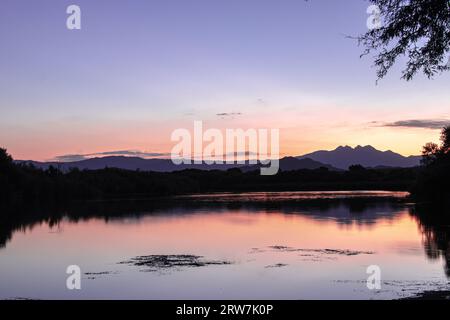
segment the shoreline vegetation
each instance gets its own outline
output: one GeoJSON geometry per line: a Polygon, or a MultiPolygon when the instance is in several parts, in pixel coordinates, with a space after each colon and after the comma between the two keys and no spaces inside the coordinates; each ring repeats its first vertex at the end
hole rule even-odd
{"type": "Polygon", "coordinates": [[[107,168],[96,170],[85,170],[73,169],[66,171],[62,171],[52,166],[47,169],[41,169],[27,163],[15,163],[5,149],[0,149],[0,203],[10,205],[28,203],[63,203],[80,200],[103,200],[121,198],[142,198],[223,192],[289,191],[366,190],[410,191],[420,172],[420,168],[399,168],[367,169],[359,165],[352,166],[346,171],[333,171],[326,168],[280,171],[276,176],[261,176],[258,169],[247,172],[237,168],[225,170],[209,170],[187,169],[179,171],[169,172],[136,171],[114,168],[107,168]]]}
{"type": "MultiPolygon", "coordinates": [[[[344,204],[349,207],[352,219],[369,207],[374,208],[373,212],[383,212],[377,209],[379,205],[411,205],[410,213],[417,221],[424,238],[424,245],[428,259],[444,259],[444,271],[450,278],[450,216],[449,212],[450,196],[450,126],[442,130],[441,145],[430,143],[424,146],[422,166],[410,168],[387,168],[369,169],[355,164],[346,171],[332,171],[325,168],[282,171],[273,176],[261,176],[258,170],[243,173],[238,167],[224,171],[216,170],[206,171],[191,169],[174,172],[160,172],[134,171],[111,168],[96,170],[82,170],[74,169],[64,172],[52,167],[45,170],[36,168],[27,164],[16,163],[5,149],[0,149],[0,248],[5,247],[16,230],[25,230],[41,223],[56,225],[63,219],[77,221],[98,218],[107,220],[127,215],[160,214],[164,212],[183,214],[184,210],[195,207],[236,208],[244,207],[271,209],[287,214],[298,214],[299,210],[307,208],[319,211],[321,215],[336,214],[335,209],[344,204]],[[254,201],[247,199],[224,201],[211,196],[207,199],[200,199],[197,195],[225,192],[241,193],[246,192],[313,191],[330,191],[342,191],[370,190],[389,191],[406,191],[410,193],[409,197],[395,197],[388,199],[367,194],[356,198],[335,198],[297,199],[293,198],[265,199],[254,201]]],[[[427,292],[415,299],[438,299],[447,297],[446,292],[427,292]]]]}
{"type": "Polygon", "coordinates": [[[80,170],[75,168],[66,172],[52,166],[47,169],[39,169],[28,163],[16,163],[5,149],[0,148],[0,205],[52,203],[61,203],[77,200],[93,200],[119,198],[142,198],[219,192],[283,191],[368,190],[409,191],[414,201],[427,202],[448,206],[450,202],[450,126],[442,129],[441,144],[427,143],[422,150],[422,166],[409,168],[366,168],[357,164],[351,166],[345,171],[333,171],[325,167],[287,171],[279,171],[276,175],[270,176],[260,175],[258,169],[249,172],[236,168],[225,170],[209,170],[188,169],[172,172],[158,172],[109,168],[97,170],[80,170]]]}
{"type": "Polygon", "coordinates": [[[438,290],[434,291],[425,291],[421,293],[411,297],[407,297],[399,300],[450,300],[450,291],[446,290],[438,290]]]}
{"type": "Polygon", "coordinates": [[[219,192],[284,191],[367,190],[409,191],[414,202],[430,202],[436,205],[450,205],[450,126],[442,129],[441,144],[427,143],[422,150],[422,166],[410,168],[366,168],[357,164],[351,166],[345,171],[334,171],[324,167],[316,169],[305,169],[289,171],[281,171],[272,176],[261,176],[258,169],[249,172],[236,168],[225,170],[209,170],[188,169],[172,172],[135,171],[113,168],[106,168],[98,170],[80,170],[75,168],[66,172],[52,166],[45,170],[26,163],[16,163],[5,149],[0,148],[0,205],[52,203],[61,203],[77,200],[93,200],[119,198],[142,198],[219,192]]]}
{"type": "Polygon", "coordinates": [[[259,171],[243,172],[237,168],[224,171],[220,170],[213,170],[209,171],[192,169],[173,172],[148,172],[109,168],[97,170],[83,170],[73,169],[66,173],[52,167],[46,170],[39,169],[26,165],[12,164],[8,169],[9,173],[1,183],[1,188],[0,202],[12,204],[29,203],[63,203],[72,201],[85,200],[132,199],[227,192],[317,191],[383,190],[388,191],[411,191],[411,187],[419,175],[419,168],[370,169],[358,168],[342,172],[330,171],[323,168],[311,170],[307,169],[280,172],[275,176],[260,176],[259,171]]]}

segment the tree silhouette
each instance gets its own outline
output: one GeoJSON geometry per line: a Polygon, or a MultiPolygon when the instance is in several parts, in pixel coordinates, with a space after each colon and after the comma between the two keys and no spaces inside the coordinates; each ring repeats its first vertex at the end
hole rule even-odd
{"type": "Polygon", "coordinates": [[[429,142],[431,143],[428,143],[423,147],[422,154],[423,157],[422,162],[423,165],[427,166],[433,163],[437,159],[440,149],[438,144],[429,142]]]}
{"type": "Polygon", "coordinates": [[[441,152],[445,154],[449,153],[450,151],[450,126],[448,126],[444,128],[441,133],[441,144],[442,142],[441,148],[441,152]]]}
{"type": "Polygon", "coordinates": [[[383,78],[400,56],[407,56],[406,68],[402,71],[402,79],[411,80],[416,73],[422,71],[429,79],[436,74],[450,69],[449,61],[447,56],[450,48],[450,1],[446,0],[369,0],[379,11],[380,24],[357,38],[358,42],[366,48],[363,55],[369,54],[373,51],[377,52],[374,63],[377,68],[378,79],[383,78]]]}
{"type": "Polygon", "coordinates": [[[6,149],[2,148],[0,148],[0,169],[5,169],[10,166],[13,162],[13,161],[12,157],[8,154],[6,149]]]}
{"type": "Polygon", "coordinates": [[[356,165],[351,167],[350,171],[337,171],[320,168],[313,170],[306,169],[291,171],[281,171],[275,176],[260,176],[259,169],[244,171],[238,168],[227,170],[198,170],[192,169],[170,172],[133,171],[115,168],[107,168],[96,170],[62,170],[51,166],[45,170],[20,162],[14,162],[3,148],[0,152],[0,164],[3,168],[0,172],[0,206],[13,204],[28,205],[69,203],[74,200],[153,197],[210,192],[238,191],[273,191],[296,190],[348,190],[363,189],[404,190],[413,184],[416,174],[416,169],[412,168],[372,169],[356,165]]]}
{"type": "Polygon", "coordinates": [[[449,157],[450,153],[450,126],[442,128],[441,136],[440,140],[442,141],[440,146],[434,143],[427,143],[423,148],[422,154],[423,158],[423,164],[427,165],[431,165],[437,162],[448,162],[450,159],[449,157]]]}
{"type": "Polygon", "coordinates": [[[450,125],[442,129],[441,138],[441,146],[434,143],[427,143],[423,148],[422,154],[423,158],[422,163],[424,166],[415,186],[413,189],[413,195],[418,198],[428,200],[446,205],[450,205],[450,125]]]}

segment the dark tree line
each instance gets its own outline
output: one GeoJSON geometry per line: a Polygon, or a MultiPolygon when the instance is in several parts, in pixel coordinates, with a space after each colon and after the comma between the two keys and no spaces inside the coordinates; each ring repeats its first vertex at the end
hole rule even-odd
{"type": "Polygon", "coordinates": [[[413,189],[413,195],[420,200],[428,200],[437,203],[450,204],[450,125],[442,129],[440,145],[433,143],[427,143],[423,148],[423,167],[420,171],[417,181],[413,189]]]}
{"type": "Polygon", "coordinates": [[[46,170],[39,169],[25,164],[14,163],[13,159],[7,153],[5,149],[0,149],[0,203],[35,203],[66,202],[71,200],[148,197],[223,191],[237,192],[242,191],[281,191],[304,190],[360,190],[364,189],[405,190],[414,182],[417,169],[366,169],[361,166],[353,166],[347,171],[330,171],[325,168],[313,170],[281,171],[276,176],[261,176],[259,170],[248,172],[243,172],[239,169],[231,169],[226,171],[216,170],[206,171],[193,169],[167,173],[158,172],[134,171],[112,168],[107,168],[100,170],[83,170],[73,169],[67,172],[63,172],[53,167],[46,170]]]}
{"type": "Polygon", "coordinates": [[[36,168],[27,164],[15,163],[5,149],[0,149],[0,204],[9,204],[59,203],[73,200],[153,197],[212,192],[277,191],[316,190],[410,190],[416,199],[441,203],[450,202],[450,126],[442,129],[441,144],[429,143],[424,146],[422,167],[414,168],[368,169],[358,165],[351,166],[348,171],[331,171],[326,168],[312,170],[280,171],[276,176],[261,176],[259,171],[243,172],[237,168],[224,171],[218,170],[205,171],[193,169],[167,173],[160,172],[134,171],[112,168],[107,168],[100,170],[84,170],[72,169],[67,172],[63,172],[53,166],[46,170],[36,168]]]}

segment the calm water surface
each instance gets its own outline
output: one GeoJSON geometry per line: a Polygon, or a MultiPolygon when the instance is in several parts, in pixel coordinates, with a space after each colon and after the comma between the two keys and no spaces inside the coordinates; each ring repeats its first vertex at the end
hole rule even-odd
{"type": "Polygon", "coordinates": [[[139,208],[127,209],[128,204],[122,204],[113,210],[104,206],[60,214],[57,218],[24,221],[2,228],[2,242],[0,249],[0,299],[26,298],[47,299],[332,299],[388,299],[404,297],[423,291],[448,288],[447,237],[442,242],[442,232],[448,232],[448,226],[429,226],[413,213],[412,205],[402,200],[407,194],[387,192],[285,192],[279,193],[217,194],[192,197],[181,197],[168,204],[156,207],[142,203],[139,208]],[[156,265],[138,266],[125,262],[135,257],[149,255],[190,255],[201,256],[200,261],[228,263],[185,266],[156,265]],[[81,290],[66,290],[67,265],[79,265],[82,271],[81,290]],[[381,290],[368,290],[366,281],[368,276],[366,271],[369,264],[381,267],[381,290]]]}

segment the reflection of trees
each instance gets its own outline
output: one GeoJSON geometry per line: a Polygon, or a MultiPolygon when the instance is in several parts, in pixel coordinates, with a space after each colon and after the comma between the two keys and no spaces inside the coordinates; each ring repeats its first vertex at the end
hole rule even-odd
{"type": "Polygon", "coordinates": [[[271,203],[257,203],[245,204],[246,206],[259,207],[263,209],[286,214],[298,214],[310,217],[310,218],[321,221],[331,219],[341,226],[356,224],[362,226],[371,226],[381,219],[389,220],[394,219],[398,214],[404,210],[404,206],[399,203],[395,198],[385,199],[387,198],[366,197],[362,198],[319,199],[296,201],[287,201],[271,203]]]}
{"type": "Polygon", "coordinates": [[[2,207],[0,217],[0,249],[6,245],[9,240],[10,242],[13,232],[31,230],[35,226],[43,223],[47,224],[51,227],[57,224],[60,220],[62,216],[57,216],[55,211],[48,209],[41,209],[9,208],[2,207]]]}
{"type": "Polygon", "coordinates": [[[39,224],[46,224],[51,227],[57,225],[64,218],[74,222],[96,218],[104,219],[106,221],[126,217],[133,217],[138,218],[147,215],[161,215],[165,216],[191,214],[199,211],[204,213],[206,209],[212,209],[216,212],[226,212],[238,210],[263,211],[270,213],[280,213],[288,215],[302,215],[320,221],[332,220],[341,225],[350,225],[355,223],[358,225],[371,226],[381,219],[394,219],[397,213],[403,211],[394,199],[369,198],[339,199],[288,200],[284,199],[277,201],[216,201],[217,199],[202,201],[194,198],[190,200],[173,198],[156,198],[152,200],[105,201],[81,202],[64,207],[53,206],[41,208],[35,206],[18,208],[2,208],[0,216],[0,248],[4,247],[10,240],[14,232],[28,230],[39,224]]]}
{"type": "Polygon", "coordinates": [[[428,258],[434,260],[443,258],[445,262],[444,269],[447,276],[450,277],[450,221],[449,208],[438,208],[430,206],[416,205],[413,211],[413,214],[416,218],[421,232],[423,236],[423,241],[425,252],[428,258]]]}
{"type": "MultiPolygon", "coordinates": [[[[392,199],[368,198],[342,199],[319,199],[296,201],[243,201],[200,201],[196,198],[191,201],[171,198],[143,201],[80,202],[69,207],[25,208],[2,208],[0,218],[0,249],[10,241],[14,232],[28,230],[39,224],[46,224],[51,227],[57,225],[64,218],[74,222],[98,218],[108,221],[125,217],[138,219],[147,215],[154,215],[163,216],[192,214],[198,212],[212,211],[217,212],[225,212],[237,210],[260,211],[279,213],[290,215],[302,215],[320,221],[330,219],[343,226],[355,223],[359,225],[370,226],[383,219],[394,219],[398,213],[403,212],[404,206],[392,199]]],[[[428,258],[435,260],[443,257],[445,261],[445,273],[450,278],[450,215],[448,210],[416,205],[410,212],[416,219],[423,237],[424,249],[428,258]]]]}

